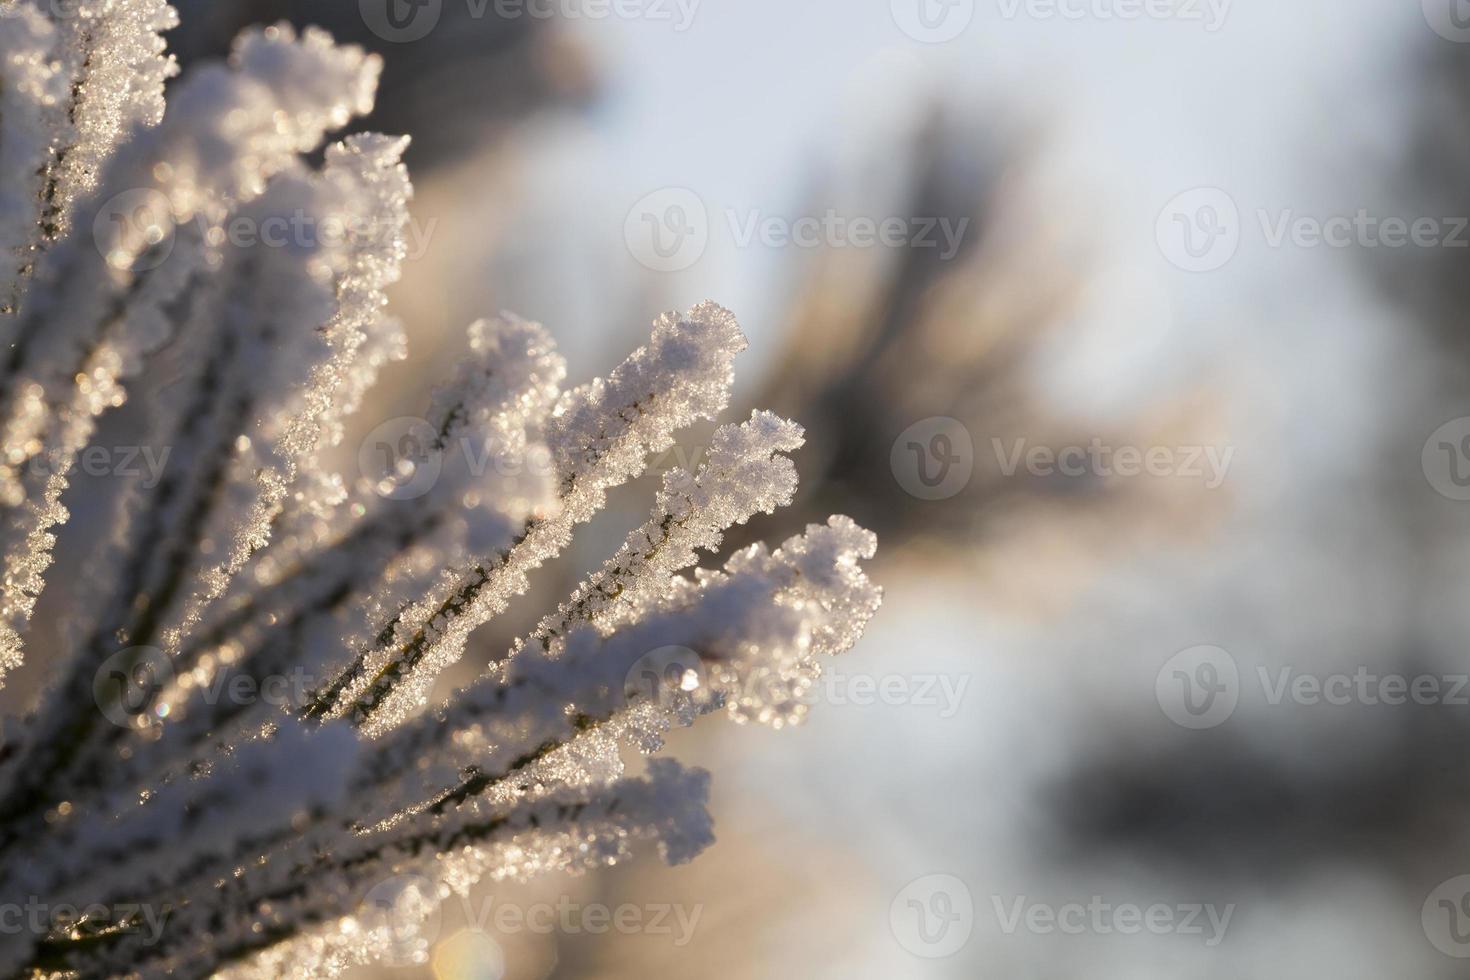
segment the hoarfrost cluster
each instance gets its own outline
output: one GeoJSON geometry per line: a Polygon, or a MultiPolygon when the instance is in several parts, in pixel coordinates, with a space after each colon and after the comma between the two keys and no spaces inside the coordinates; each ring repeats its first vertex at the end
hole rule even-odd
{"type": "Polygon", "coordinates": [[[49,682],[31,714],[0,731],[0,893],[80,911],[43,929],[0,934],[0,976],[327,976],[402,944],[401,924],[475,882],[609,864],[650,843],[672,863],[690,859],[711,841],[707,775],[662,758],[629,775],[619,750],[659,751],[665,731],[714,711],[777,726],[799,721],[822,659],[852,646],[881,598],[860,567],[876,548],[872,535],[838,516],[772,549],[755,544],[713,570],[696,567],[730,527],[790,502],[802,429],[767,412],[717,430],[703,466],[665,473],[650,516],[601,567],[479,679],[441,703],[431,703],[435,678],[464,655],[471,635],[528,588],[528,579],[685,427],[723,412],[743,338],[732,314],[712,303],[657,319],[651,339],[605,378],[567,388],[565,364],[541,326],[507,315],[469,327],[469,356],[440,388],[382,481],[331,474],[327,461],[383,364],[402,355],[404,331],[388,312],[385,291],[398,277],[411,192],[400,138],[361,134],[327,147],[320,167],[307,162],[331,132],[372,109],[378,58],[285,25],[246,32],[227,63],[198,67],[163,96],[175,68],[160,34],[176,22],[164,0],[87,0],[61,5],[11,0],[0,5],[0,337],[0,686],[26,655],[41,660],[49,682]],[[106,412],[130,399],[168,459],[158,481],[117,481],[116,498],[85,502],[115,515],[113,535],[91,548],[85,580],[51,585],[68,632],[60,650],[27,648],[27,631],[68,515],[70,476],[106,412]],[[230,221],[297,220],[352,229],[270,248],[225,234],[230,221]],[[313,683],[285,701],[210,697],[226,682],[262,683],[294,672],[313,683]],[[399,880],[435,882],[428,895],[405,889],[389,935],[363,902],[377,884],[399,880]],[[496,456],[546,462],[483,471],[451,448],[469,442],[496,456]]]}

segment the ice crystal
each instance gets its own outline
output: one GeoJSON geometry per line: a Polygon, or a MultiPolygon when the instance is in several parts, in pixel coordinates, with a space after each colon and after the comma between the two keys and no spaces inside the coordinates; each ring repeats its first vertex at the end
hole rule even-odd
{"type": "Polygon", "coordinates": [[[881,599],[861,569],[876,542],[845,517],[811,527],[773,551],[752,545],[711,570],[696,567],[731,527],[790,503],[801,427],[764,411],[715,431],[701,466],[665,472],[646,523],[476,682],[430,704],[435,679],[605,504],[608,492],[633,480],[693,422],[715,419],[728,405],[733,359],[746,345],[733,315],[712,302],[657,318],[650,341],[604,378],[565,390],[566,366],[544,328],[507,313],[469,327],[469,352],[422,413],[363,445],[384,455],[381,475],[352,480],[328,469],[351,414],[404,339],[384,292],[398,277],[411,194],[401,138],[361,134],[327,147],[319,168],[307,162],[330,133],[371,110],[378,60],[316,32],[276,26],[244,34],[227,63],[195,67],[162,106],[162,85],[174,69],[159,34],[175,22],[163,0],[87,0],[62,6],[13,0],[0,8],[0,238],[6,255],[0,364],[0,679],[22,662],[28,627],[76,490],[69,478],[107,411],[132,398],[152,448],[168,451],[156,481],[123,481],[113,500],[83,502],[115,514],[113,535],[92,545],[86,577],[53,595],[69,628],[62,649],[42,655],[53,680],[23,724],[6,719],[0,744],[0,892],[89,911],[81,919],[0,936],[0,975],[321,976],[420,944],[404,936],[447,895],[479,881],[601,866],[653,842],[672,864],[690,859],[711,841],[707,775],[659,758],[641,775],[625,774],[621,747],[658,752],[664,731],[715,711],[777,726],[801,720],[821,659],[852,646],[881,599]],[[225,233],[245,227],[345,228],[270,244],[225,233]],[[261,697],[273,680],[299,679],[284,697],[261,697]]]}

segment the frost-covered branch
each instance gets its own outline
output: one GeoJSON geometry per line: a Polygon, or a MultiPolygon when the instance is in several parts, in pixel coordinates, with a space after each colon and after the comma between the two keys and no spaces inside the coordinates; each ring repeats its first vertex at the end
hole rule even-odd
{"type": "MultiPolygon", "coordinates": [[[[204,67],[183,84],[159,126],[137,133],[106,164],[99,188],[78,211],[76,224],[91,234],[70,237],[46,253],[19,316],[8,324],[8,352],[0,366],[0,426],[6,453],[0,464],[0,553],[4,562],[3,594],[0,598],[0,677],[19,660],[19,636],[30,617],[50,555],[48,529],[67,519],[58,501],[74,458],[91,436],[97,415],[125,399],[123,380],[141,370],[146,356],[174,338],[169,308],[190,280],[195,262],[165,254],[174,228],[197,218],[215,230],[233,209],[259,196],[269,179],[319,144],[326,132],[369,108],[380,63],[357,49],[337,49],[323,33],[309,32],[298,39],[289,29],[277,27],[243,36],[228,66],[204,67]]],[[[202,248],[213,230],[197,240],[202,248]]]]}
{"type": "Polygon", "coordinates": [[[665,731],[718,712],[779,727],[802,719],[823,658],[852,646],[881,598],[861,568],[876,542],[845,517],[811,527],[773,551],[752,545],[711,571],[697,567],[733,527],[788,504],[794,492],[801,427],[764,411],[715,431],[701,467],[664,473],[647,520],[480,679],[430,707],[432,683],[602,508],[686,428],[727,408],[734,358],[746,344],[732,313],[710,302],[656,319],[650,340],[606,377],[563,391],[567,367],[543,327],[508,314],[469,327],[467,356],[433,392],[422,418],[384,423],[361,449],[382,471],[355,481],[330,470],[331,454],[384,363],[401,355],[405,332],[387,311],[386,289],[400,276],[411,191],[400,138],[356,134],[309,161],[328,133],[371,109],[378,60],[316,32],[273,27],[244,34],[228,63],[194,69],[162,110],[162,83],[174,70],[159,37],[174,19],[163,0],[79,0],[65,17],[29,0],[0,2],[0,282],[9,312],[0,317],[0,679],[22,661],[24,636],[75,499],[111,535],[81,550],[88,574],[51,596],[66,623],[58,649],[36,650],[49,681],[28,718],[0,726],[0,891],[90,911],[78,921],[0,934],[0,976],[323,976],[372,959],[404,940],[380,922],[383,884],[409,878],[424,886],[394,890],[396,926],[476,882],[595,867],[655,843],[671,864],[690,859],[711,842],[707,775],[655,758],[642,775],[625,773],[623,749],[660,752],[665,731]],[[103,492],[69,480],[107,412],[128,399],[145,446],[167,459],[154,480],[120,479],[103,492]],[[278,700],[260,694],[293,675],[303,683],[278,700]]]}

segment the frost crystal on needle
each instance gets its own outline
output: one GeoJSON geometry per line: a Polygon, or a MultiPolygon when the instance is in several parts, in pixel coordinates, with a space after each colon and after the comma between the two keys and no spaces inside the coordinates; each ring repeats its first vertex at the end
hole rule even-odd
{"type": "Polygon", "coordinates": [[[473,633],[529,590],[528,573],[562,553],[576,532],[692,425],[724,412],[743,336],[732,313],[710,302],[656,319],[650,339],[604,378],[566,389],[567,367],[545,328],[507,313],[469,326],[468,353],[413,420],[363,447],[388,463],[381,479],[348,479],[327,463],[384,363],[401,354],[405,332],[387,310],[386,290],[399,278],[412,193],[399,137],[360,134],[322,148],[330,133],[371,110],[379,60],[318,32],[271,26],[240,37],[228,62],[195,68],[163,107],[163,82],[176,71],[160,36],[176,19],[163,0],[6,1],[0,4],[0,302],[0,684],[29,651],[43,660],[50,681],[30,715],[0,728],[0,894],[34,895],[51,906],[144,910],[158,915],[156,935],[141,912],[37,932],[0,932],[0,976],[326,976],[416,943],[411,928],[449,894],[489,881],[602,866],[649,845],[679,864],[710,845],[709,775],[661,757],[628,774],[621,749],[661,752],[664,732],[716,713],[778,727],[802,720],[821,662],[854,644],[881,601],[861,564],[874,555],[874,537],[840,516],[770,550],[758,544],[702,569],[730,528],[791,502],[802,428],[765,411],[716,429],[699,466],[664,472],[648,516],[601,565],[475,682],[432,704],[433,682],[470,647],[473,633]],[[50,583],[66,629],[61,650],[26,651],[26,633],[77,492],[70,478],[107,411],[131,400],[149,446],[169,451],[156,481],[120,480],[87,507],[115,515],[110,533],[90,543],[85,581],[50,583]],[[226,235],[235,222],[348,228],[269,245],[226,235]],[[296,670],[314,682],[285,700],[219,698],[222,685],[264,686],[296,670]]]}

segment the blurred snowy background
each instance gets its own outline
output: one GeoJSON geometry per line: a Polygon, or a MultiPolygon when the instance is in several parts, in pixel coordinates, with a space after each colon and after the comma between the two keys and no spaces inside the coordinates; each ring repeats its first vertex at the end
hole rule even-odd
{"type": "MultiPolygon", "coordinates": [[[[381,50],[389,64],[374,128],[413,133],[416,247],[394,300],[413,345],[361,427],[409,413],[455,357],[465,323],[504,307],[547,324],[587,370],[608,368],[642,337],[655,313],[712,298],[736,311],[753,342],[738,371],[741,399],[789,414],[810,429],[797,515],[753,522],[740,541],[777,538],[815,515],[842,511],[879,532],[887,607],[794,732],[703,730],[675,744],[680,756],[713,769],[718,845],[689,868],[640,863],[585,878],[488,887],[445,910],[429,967],[362,971],[362,976],[509,977],[1453,977],[1470,949],[1470,708],[1465,639],[1470,621],[1470,332],[1465,328],[1470,204],[1470,11],[1463,1],[1297,0],[256,0],[184,0],[175,45],[185,60],[218,54],[243,23],[288,17],[381,50]]],[[[539,587],[559,593],[640,519],[646,486],[539,587]]],[[[527,624],[513,615],[481,640],[484,664],[527,624]]]]}

